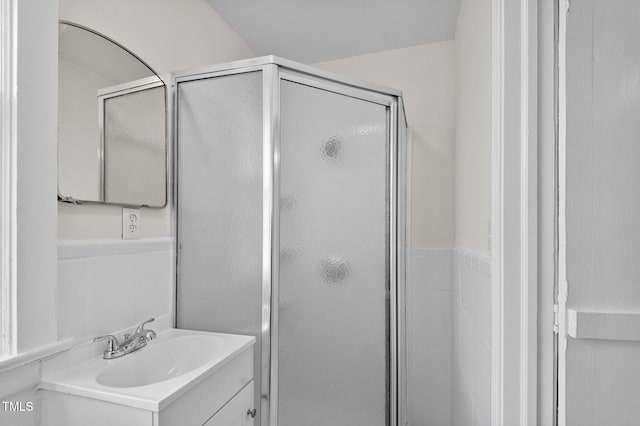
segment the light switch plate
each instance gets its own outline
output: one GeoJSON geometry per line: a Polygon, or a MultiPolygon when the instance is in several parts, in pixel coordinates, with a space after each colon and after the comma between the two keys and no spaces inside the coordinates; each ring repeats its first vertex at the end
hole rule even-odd
{"type": "Polygon", "coordinates": [[[141,217],[140,210],[138,209],[122,208],[122,238],[126,240],[127,239],[139,239],[140,228],[141,224],[141,217]]]}

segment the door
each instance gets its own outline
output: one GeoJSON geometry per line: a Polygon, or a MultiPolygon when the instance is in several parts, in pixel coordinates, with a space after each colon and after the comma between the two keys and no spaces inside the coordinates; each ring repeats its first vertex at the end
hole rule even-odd
{"type": "Polygon", "coordinates": [[[282,80],[281,87],[280,192],[278,313],[277,374],[278,426],[384,426],[390,424],[391,382],[391,281],[390,276],[389,113],[387,106],[290,81],[282,80]]]}
{"type": "Polygon", "coordinates": [[[177,102],[178,220],[177,246],[178,262],[177,303],[177,324],[179,328],[253,335],[257,340],[254,350],[255,400],[259,411],[261,382],[262,290],[262,194],[263,188],[262,72],[257,71],[211,78],[203,78],[180,83],[177,90],[177,102]]]}
{"type": "Polygon", "coordinates": [[[560,250],[566,243],[566,262],[560,257],[560,289],[566,278],[567,294],[566,355],[560,345],[559,395],[560,423],[572,426],[640,425],[640,3],[636,0],[580,0],[571,2],[568,13],[561,9],[561,37],[566,34],[566,54],[559,59],[566,64],[565,75],[559,76],[566,86],[566,121],[566,138],[561,137],[560,236],[560,250]],[[562,186],[563,169],[567,182],[562,186]],[[562,146],[567,154],[563,160],[562,146]]]}

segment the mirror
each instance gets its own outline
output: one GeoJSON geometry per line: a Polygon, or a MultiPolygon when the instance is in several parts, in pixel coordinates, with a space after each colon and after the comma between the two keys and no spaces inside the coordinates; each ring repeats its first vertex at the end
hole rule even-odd
{"type": "Polygon", "coordinates": [[[68,22],[59,22],[58,166],[58,194],[61,201],[77,203],[89,202],[136,206],[165,207],[167,196],[166,88],[163,82],[149,66],[127,49],[106,37],[84,27],[68,22]]]}

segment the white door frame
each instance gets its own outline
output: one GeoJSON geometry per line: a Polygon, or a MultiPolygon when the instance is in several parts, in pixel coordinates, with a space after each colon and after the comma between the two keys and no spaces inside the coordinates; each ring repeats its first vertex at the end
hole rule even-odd
{"type": "Polygon", "coordinates": [[[0,113],[2,162],[0,166],[2,201],[2,212],[3,263],[9,263],[8,275],[3,277],[3,315],[8,316],[3,319],[4,350],[19,356],[36,353],[57,340],[56,313],[57,241],[57,89],[58,1],[44,2],[37,0],[1,0],[0,42],[2,58],[0,77],[4,96],[0,113]]]}
{"type": "Polygon", "coordinates": [[[0,101],[0,285],[0,357],[14,355],[17,330],[15,317],[16,295],[16,260],[17,248],[16,244],[17,210],[16,206],[17,176],[16,170],[17,156],[17,62],[16,42],[17,34],[16,22],[17,0],[2,0],[0,4],[0,88],[3,95],[0,101]]]}
{"type": "MultiPolygon", "coordinates": [[[[492,426],[534,426],[538,424],[548,424],[548,418],[538,418],[538,335],[539,327],[538,308],[538,125],[538,24],[547,22],[546,18],[539,20],[538,0],[492,0],[493,17],[492,108],[492,304],[492,426]]],[[[540,349],[554,351],[545,339],[540,349]]],[[[541,374],[554,374],[546,365],[541,374]]],[[[552,85],[545,85],[544,90],[554,90],[552,85]]],[[[548,307],[546,303],[541,312],[547,312],[548,307]]],[[[547,318],[542,318],[541,324],[547,324],[547,318]]]]}

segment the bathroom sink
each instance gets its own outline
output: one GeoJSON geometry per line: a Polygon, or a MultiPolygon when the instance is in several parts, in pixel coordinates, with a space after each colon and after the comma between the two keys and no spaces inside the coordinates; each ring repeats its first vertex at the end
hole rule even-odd
{"type": "Polygon", "coordinates": [[[40,383],[41,389],[105,401],[147,410],[159,411],[190,390],[196,388],[206,381],[213,383],[214,388],[226,387],[230,379],[233,383],[248,383],[253,377],[252,369],[253,363],[252,347],[256,339],[252,336],[248,336],[175,329],[168,329],[157,333],[157,338],[138,350],[118,358],[106,360],[101,357],[104,348],[100,346],[100,357],[85,362],[43,377],[40,383]]]}
{"type": "Polygon", "coordinates": [[[114,361],[96,376],[96,381],[102,385],[121,388],[128,387],[145,386],[174,378],[190,372],[215,358],[224,348],[224,340],[218,336],[202,335],[196,334],[176,337],[151,342],[144,348],[114,361]]]}

